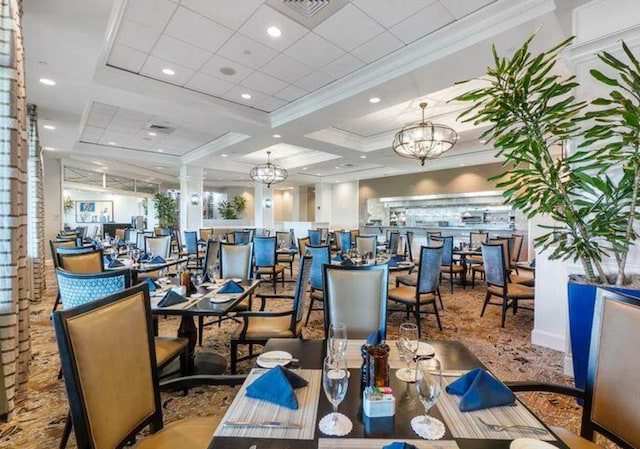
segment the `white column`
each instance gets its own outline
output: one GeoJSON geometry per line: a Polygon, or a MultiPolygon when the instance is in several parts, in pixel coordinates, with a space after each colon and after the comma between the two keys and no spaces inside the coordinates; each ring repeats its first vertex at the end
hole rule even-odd
{"type": "Polygon", "coordinates": [[[197,230],[202,227],[202,220],[203,172],[202,167],[183,165],[180,169],[180,228],[182,231],[189,230],[197,230]],[[192,198],[198,198],[196,204],[192,204],[192,198]]]}
{"type": "Polygon", "coordinates": [[[315,210],[315,222],[328,223],[331,227],[331,207],[332,189],[332,185],[328,183],[317,183],[315,186],[315,201],[316,205],[315,210]]]}
{"type": "Polygon", "coordinates": [[[272,230],[275,230],[274,193],[273,188],[267,188],[266,185],[256,182],[254,185],[254,196],[255,200],[254,204],[255,228],[264,228],[272,230]],[[270,203],[270,207],[266,206],[270,203]]]}
{"type": "Polygon", "coordinates": [[[292,212],[291,221],[301,221],[300,211],[301,199],[301,188],[297,186],[291,191],[292,199],[292,212]]]}

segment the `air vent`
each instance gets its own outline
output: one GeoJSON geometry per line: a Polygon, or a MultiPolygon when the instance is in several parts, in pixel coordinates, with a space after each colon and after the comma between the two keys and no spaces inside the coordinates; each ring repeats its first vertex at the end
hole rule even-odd
{"type": "Polygon", "coordinates": [[[335,13],[347,4],[349,0],[267,0],[267,4],[273,8],[309,29],[313,29],[322,22],[335,13]]]}
{"type": "Polygon", "coordinates": [[[174,131],[174,128],[168,126],[156,124],[150,122],[146,124],[145,129],[156,132],[165,134],[169,134],[174,131]]]}
{"type": "Polygon", "coordinates": [[[345,163],[341,165],[344,167],[349,168],[356,166],[354,164],[350,163],[345,163]]]}

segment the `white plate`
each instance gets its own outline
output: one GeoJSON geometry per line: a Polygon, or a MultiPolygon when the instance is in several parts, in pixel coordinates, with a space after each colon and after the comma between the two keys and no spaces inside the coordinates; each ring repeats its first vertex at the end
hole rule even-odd
{"type": "Polygon", "coordinates": [[[284,366],[290,363],[293,358],[291,354],[285,351],[270,351],[260,355],[257,359],[257,363],[260,367],[267,368],[272,368],[279,365],[284,366]]]}
{"type": "Polygon", "coordinates": [[[230,297],[213,297],[209,299],[211,303],[223,303],[228,302],[232,299],[234,298],[230,297]]]}
{"type": "Polygon", "coordinates": [[[194,293],[189,297],[197,299],[205,295],[201,293],[194,293]]]}
{"type": "Polygon", "coordinates": [[[546,442],[537,439],[531,438],[517,438],[512,441],[510,445],[510,449],[556,449],[556,446],[546,442]]]}
{"type": "Polygon", "coordinates": [[[429,344],[424,342],[419,342],[418,350],[417,351],[416,355],[420,357],[424,357],[433,356],[435,353],[435,348],[429,344]]]}

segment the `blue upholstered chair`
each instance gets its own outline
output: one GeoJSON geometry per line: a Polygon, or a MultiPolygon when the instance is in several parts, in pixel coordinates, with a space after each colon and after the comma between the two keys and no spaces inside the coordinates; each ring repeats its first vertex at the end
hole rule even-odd
{"type": "MultiPolygon", "coordinates": [[[[462,265],[454,263],[453,256],[453,236],[444,236],[438,237],[434,236],[429,239],[431,243],[436,244],[441,241],[443,249],[442,259],[441,274],[447,274],[449,278],[451,293],[453,293],[453,282],[455,276],[460,276],[464,282],[465,268],[462,265]]],[[[465,284],[462,281],[463,289],[465,284]]]]}
{"type": "Polygon", "coordinates": [[[246,244],[251,242],[251,231],[233,231],[233,243],[236,244],[246,244]]]}
{"type": "MultiPolygon", "coordinates": [[[[277,231],[276,234],[277,244],[278,248],[282,248],[290,250],[295,250],[295,240],[293,232],[293,228],[289,231],[277,231]]],[[[295,258],[295,251],[290,253],[277,253],[277,257],[276,259],[277,263],[285,265],[286,263],[289,267],[290,275],[293,279],[293,265],[295,258]]]]}
{"type": "Polygon", "coordinates": [[[351,231],[339,231],[335,234],[337,235],[338,245],[339,252],[343,253],[347,252],[348,253],[351,249],[351,245],[352,241],[351,236],[351,231]]]}
{"type": "Polygon", "coordinates": [[[413,258],[412,248],[414,233],[413,231],[407,231],[406,234],[406,240],[405,242],[406,246],[405,250],[405,254],[408,260],[412,262],[414,261],[413,258]]]}
{"type": "Polygon", "coordinates": [[[306,253],[312,257],[312,263],[309,277],[310,291],[310,305],[307,317],[305,323],[306,327],[308,324],[311,312],[315,310],[320,311],[324,310],[324,307],[314,308],[314,303],[317,301],[323,304],[324,298],[322,277],[323,275],[323,264],[330,264],[331,254],[329,245],[320,245],[316,246],[310,245],[306,245],[306,253]]]}
{"type": "Polygon", "coordinates": [[[322,244],[322,230],[320,229],[310,229],[308,232],[308,236],[310,240],[310,244],[313,245],[317,246],[322,244]]]}
{"type": "Polygon", "coordinates": [[[397,231],[391,231],[389,234],[388,245],[387,250],[389,254],[393,254],[393,255],[398,253],[398,247],[400,239],[399,238],[399,232],[397,231]]]}
{"type": "Polygon", "coordinates": [[[436,304],[436,298],[439,294],[438,288],[439,282],[442,257],[444,251],[444,247],[432,247],[422,246],[420,252],[419,265],[416,286],[409,286],[403,285],[389,290],[388,295],[389,300],[405,305],[405,310],[399,309],[389,309],[389,311],[406,311],[407,317],[411,312],[415,317],[420,334],[421,324],[420,315],[422,306],[429,305],[433,305],[433,313],[436,317],[438,328],[442,330],[440,319],[436,304]]]}
{"type": "Polygon", "coordinates": [[[274,292],[275,294],[277,291],[277,277],[281,275],[282,285],[284,289],[284,267],[277,264],[276,245],[276,237],[256,237],[253,242],[254,246],[254,255],[256,271],[256,278],[260,278],[263,276],[270,276],[271,281],[273,282],[274,292]]]}
{"type": "Polygon", "coordinates": [[[184,231],[184,246],[185,244],[184,253],[188,258],[188,262],[187,264],[188,268],[200,268],[201,266],[202,259],[204,255],[198,248],[198,231],[184,231]]]}

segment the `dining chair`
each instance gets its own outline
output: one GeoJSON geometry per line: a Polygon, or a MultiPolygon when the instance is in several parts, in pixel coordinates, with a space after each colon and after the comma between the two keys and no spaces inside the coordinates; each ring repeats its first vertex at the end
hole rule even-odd
{"type": "Polygon", "coordinates": [[[330,239],[329,232],[329,228],[318,228],[321,232],[321,243],[328,244],[330,239]]]}
{"type": "Polygon", "coordinates": [[[358,236],[355,240],[356,244],[356,248],[363,257],[367,254],[371,252],[373,258],[376,259],[377,249],[377,236],[358,236]]]}
{"type": "Polygon", "coordinates": [[[414,233],[413,231],[406,231],[406,247],[405,254],[408,256],[408,260],[412,262],[414,261],[413,256],[412,249],[414,233]]]}
{"type": "Polygon", "coordinates": [[[276,247],[277,237],[257,237],[253,239],[254,250],[254,255],[256,271],[256,278],[260,279],[264,276],[269,276],[273,285],[274,293],[277,293],[277,279],[280,275],[282,282],[282,287],[285,288],[284,267],[277,263],[277,249],[276,247]]]}
{"type": "MultiPolygon", "coordinates": [[[[503,254],[504,258],[504,263],[507,273],[508,281],[515,284],[521,284],[526,286],[533,287],[535,282],[535,278],[528,276],[522,276],[512,273],[512,261],[510,255],[509,238],[500,237],[489,239],[489,242],[493,244],[502,244],[504,248],[503,254]]],[[[475,287],[475,277],[476,273],[480,273],[483,278],[485,274],[485,269],[484,264],[479,264],[471,267],[472,277],[472,287],[475,287]]]]}
{"type": "Polygon", "coordinates": [[[298,238],[298,252],[301,259],[306,253],[306,247],[311,244],[310,243],[310,239],[309,237],[306,237],[302,238],[298,238]]]}
{"type": "Polygon", "coordinates": [[[356,238],[360,236],[360,230],[358,229],[354,229],[356,230],[351,230],[349,231],[351,235],[351,245],[354,246],[356,241],[356,238]]]}
{"type": "Polygon", "coordinates": [[[442,258],[444,247],[432,247],[422,246],[420,250],[419,265],[417,277],[417,283],[415,287],[407,286],[399,286],[388,291],[388,300],[405,305],[405,310],[401,309],[389,309],[389,311],[402,311],[407,313],[407,319],[412,312],[415,317],[419,335],[421,331],[421,320],[420,315],[422,307],[430,305],[433,306],[433,314],[435,314],[439,330],[442,331],[441,323],[436,303],[437,296],[439,295],[438,287],[439,283],[442,258]]]}
{"type": "Polygon", "coordinates": [[[230,369],[232,374],[236,373],[237,362],[250,359],[257,355],[253,351],[253,345],[265,345],[270,338],[302,338],[302,323],[306,300],[306,291],[312,260],[311,256],[303,256],[299,264],[298,273],[294,295],[258,294],[257,298],[261,299],[262,303],[259,311],[250,311],[240,312],[235,316],[244,320],[232,333],[230,353],[231,365],[230,369]],[[293,301],[291,307],[279,312],[265,311],[265,307],[267,299],[289,299],[293,301]],[[248,355],[238,358],[238,345],[248,345],[248,355]]]}
{"type": "Polygon", "coordinates": [[[324,307],[314,308],[314,305],[316,301],[324,304],[323,265],[331,263],[331,253],[330,246],[328,244],[316,246],[312,245],[307,245],[307,252],[312,258],[312,263],[309,276],[310,294],[310,303],[305,324],[305,326],[308,326],[310,316],[312,311],[324,311],[324,307]]]}
{"type": "Polygon", "coordinates": [[[489,243],[489,233],[480,231],[473,231],[469,233],[469,247],[479,247],[482,243],[486,244],[489,243]]]}
{"type": "Polygon", "coordinates": [[[358,339],[364,339],[373,332],[377,330],[383,340],[386,335],[387,288],[389,273],[387,264],[362,266],[338,266],[325,264],[323,268],[323,290],[325,294],[325,306],[324,329],[326,337],[330,325],[342,322],[346,325],[349,338],[358,339]]]}
{"type": "Polygon", "coordinates": [[[236,244],[246,244],[251,242],[251,232],[249,231],[233,231],[233,243],[236,244]]]}
{"type": "Polygon", "coordinates": [[[352,236],[350,231],[337,231],[338,248],[340,253],[348,253],[351,249],[351,241],[352,243],[351,236],[352,236]]]}
{"type": "MultiPolygon", "coordinates": [[[[136,449],[158,449],[171,448],[204,449],[211,439],[212,430],[217,427],[219,419],[198,417],[183,419],[163,426],[162,407],[159,390],[158,357],[154,342],[152,318],[147,284],[140,284],[114,294],[67,310],[58,311],[53,314],[55,334],[64,373],[64,380],[78,449],[123,448],[136,438],[139,432],[149,426],[150,434],[136,444],[136,449]]],[[[163,387],[181,389],[186,385],[193,387],[197,384],[218,385],[239,385],[245,380],[245,376],[201,376],[192,379],[182,378],[163,382],[163,387]]]]}
{"type": "Polygon", "coordinates": [[[524,236],[520,234],[515,234],[510,235],[513,240],[513,246],[511,256],[511,268],[516,270],[516,274],[519,274],[517,263],[519,262],[524,241],[524,236]]]}
{"type": "Polygon", "coordinates": [[[398,253],[399,237],[399,231],[391,231],[389,234],[388,245],[387,250],[390,255],[395,255],[398,253]]]}
{"type": "Polygon", "coordinates": [[[119,228],[121,229],[115,229],[115,237],[116,239],[125,240],[125,229],[123,228],[119,228]]]}
{"type": "Polygon", "coordinates": [[[155,256],[159,256],[166,259],[170,256],[171,246],[171,236],[145,236],[144,247],[144,251],[147,253],[151,253],[155,256]]]}
{"type": "Polygon", "coordinates": [[[78,273],[96,273],[104,271],[103,249],[92,249],[87,251],[82,250],[78,253],[64,254],[58,254],[59,263],[59,267],[67,271],[78,273]]]}
{"type": "Polygon", "coordinates": [[[136,248],[137,248],[141,250],[145,250],[145,243],[146,237],[151,237],[153,236],[153,232],[138,232],[136,236],[136,248]]]}
{"type": "MultiPolygon", "coordinates": [[[[442,259],[441,274],[447,274],[449,278],[451,294],[453,290],[454,277],[457,276],[463,277],[464,273],[464,268],[462,265],[454,263],[453,256],[453,236],[442,236],[438,237],[434,236],[430,238],[430,242],[442,242],[443,252],[442,259]]],[[[464,282],[463,287],[464,289],[464,282]]]]}
{"type": "Polygon", "coordinates": [[[322,229],[309,229],[308,233],[308,237],[310,240],[310,244],[315,245],[321,245],[322,243],[322,233],[323,233],[322,229]]]}
{"type": "Polygon", "coordinates": [[[222,242],[220,245],[220,274],[222,279],[230,279],[237,278],[243,280],[251,279],[251,264],[253,253],[253,244],[249,243],[244,245],[236,245],[232,243],[226,243],[222,242]]]}
{"type": "MultiPolygon", "coordinates": [[[[524,300],[534,300],[534,289],[528,286],[515,283],[509,282],[508,268],[505,262],[505,246],[503,243],[481,244],[484,269],[487,286],[487,292],[480,316],[484,315],[487,305],[498,305],[502,307],[501,327],[505,326],[506,313],[508,308],[512,308],[514,316],[517,312],[519,307],[524,308],[519,305],[519,301],[524,300]],[[494,303],[490,302],[491,296],[497,296],[503,300],[499,303],[494,303]]],[[[510,260],[508,254],[506,260],[510,260]]]]}
{"type": "Polygon", "coordinates": [[[185,243],[184,253],[188,260],[187,264],[187,268],[201,268],[201,264],[204,254],[199,250],[198,241],[198,235],[197,231],[184,231],[184,245],[185,243]]]}
{"type": "Polygon", "coordinates": [[[640,447],[640,403],[637,399],[640,392],[640,387],[635,376],[627,374],[640,372],[640,359],[637,355],[637,346],[640,342],[640,298],[600,287],[597,292],[589,352],[587,382],[584,390],[557,384],[533,382],[509,382],[505,383],[515,392],[544,392],[568,395],[584,400],[581,423],[580,436],[564,428],[551,426],[554,433],[571,449],[597,448],[601,447],[593,443],[596,432],[622,448],[631,449],[640,447]]]}
{"type": "MultiPolygon", "coordinates": [[[[57,248],[65,247],[66,248],[76,248],[75,236],[73,239],[67,240],[49,240],[50,248],[51,255],[54,269],[59,267],[59,259],[57,251],[57,248]]],[[[53,306],[51,311],[55,311],[60,304],[60,296],[59,291],[57,291],[53,306]]]]}
{"type": "Polygon", "coordinates": [[[199,231],[201,240],[206,241],[212,236],[213,232],[213,228],[200,228],[199,231]]]}
{"type": "Polygon", "coordinates": [[[87,235],[87,226],[78,226],[77,228],[76,226],[76,231],[77,237],[82,238],[80,239],[85,239],[87,235]]]}
{"type": "Polygon", "coordinates": [[[442,232],[440,231],[428,231],[426,234],[427,238],[427,242],[429,242],[429,238],[432,237],[440,237],[442,236],[442,232]]]}
{"type": "MultiPolygon", "coordinates": [[[[276,236],[278,248],[283,247],[290,250],[294,243],[293,235],[292,231],[287,232],[279,231],[276,232],[276,236]]],[[[277,253],[276,258],[277,263],[286,264],[289,266],[290,276],[293,277],[293,265],[295,258],[295,253],[277,253]]]]}

